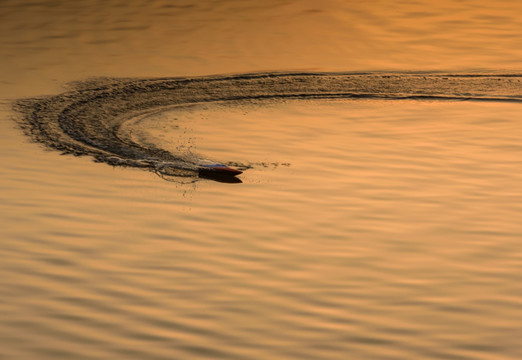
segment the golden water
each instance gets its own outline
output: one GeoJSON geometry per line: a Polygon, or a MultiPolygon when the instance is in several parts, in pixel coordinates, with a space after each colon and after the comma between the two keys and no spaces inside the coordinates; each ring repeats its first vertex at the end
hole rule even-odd
{"type": "Polygon", "coordinates": [[[17,126],[10,105],[12,99],[62,93],[64,83],[94,76],[128,77],[187,76],[260,71],[370,71],[492,73],[519,73],[522,58],[520,9],[518,1],[374,2],[236,1],[98,1],[0,1],[0,140],[2,165],[0,169],[0,359],[518,359],[522,357],[522,144],[522,104],[514,102],[348,99],[287,99],[205,103],[157,112],[131,127],[144,143],[161,144],[163,148],[251,166],[237,184],[191,179],[165,178],[143,169],[111,166],[85,157],[64,156],[30,140],[17,126]]]}

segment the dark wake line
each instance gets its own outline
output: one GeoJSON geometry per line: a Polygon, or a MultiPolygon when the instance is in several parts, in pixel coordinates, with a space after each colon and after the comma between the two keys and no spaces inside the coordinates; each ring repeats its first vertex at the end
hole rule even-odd
{"type": "Polygon", "coordinates": [[[99,79],[76,82],[70,91],[58,95],[17,101],[13,106],[21,115],[19,122],[22,128],[36,141],[68,154],[92,156],[97,161],[109,164],[146,168],[164,175],[196,176],[198,160],[189,158],[183,154],[176,154],[151,144],[144,145],[118,136],[119,130],[123,124],[145,112],[175,106],[209,102],[291,99],[383,99],[501,101],[522,102],[522,74],[495,74],[359,73],[256,73],[232,75],[185,78],[136,79],[99,79]]]}

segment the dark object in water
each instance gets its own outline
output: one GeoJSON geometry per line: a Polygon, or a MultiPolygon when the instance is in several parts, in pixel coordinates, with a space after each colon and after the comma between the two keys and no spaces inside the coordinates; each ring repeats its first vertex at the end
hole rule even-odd
{"type": "Polygon", "coordinates": [[[214,164],[209,164],[199,165],[198,172],[200,177],[211,178],[229,178],[234,177],[242,173],[242,171],[228,166],[223,164],[216,163],[214,164]]]}

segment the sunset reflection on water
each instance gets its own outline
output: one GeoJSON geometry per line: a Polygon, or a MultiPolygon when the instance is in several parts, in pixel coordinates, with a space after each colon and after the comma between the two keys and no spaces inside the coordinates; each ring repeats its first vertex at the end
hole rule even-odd
{"type": "MultiPolygon", "coordinates": [[[[372,2],[242,1],[125,1],[5,1],[0,2],[0,58],[1,138],[0,247],[0,358],[11,359],[439,359],[517,359],[522,357],[521,336],[522,213],[520,104],[516,102],[296,99],[196,104],[181,110],[159,112],[131,130],[141,140],[223,161],[252,165],[240,177],[242,183],[228,184],[202,179],[194,181],[166,181],[152,172],[98,163],[87,157],[64,156],[29,140],[13,121],[10,100],[64,92],[63,84],[95,77],[171,77],[269,71],[416,72],[437,73],[518,74],[522,58],[520,4],[515,1],[372,2]]],[[[510,82],[516,91],[516,76],[510,82]]]]}

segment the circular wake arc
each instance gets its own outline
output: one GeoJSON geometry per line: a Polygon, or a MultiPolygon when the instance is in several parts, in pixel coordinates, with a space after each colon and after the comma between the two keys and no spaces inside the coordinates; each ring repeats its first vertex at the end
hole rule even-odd
{"type": "Polygon", "coordinates": [[[169,151],[156,144],[135,142],[132,138],[120,136],[120,129],[138,116],[164,109],[197,103],[281,99],[320,99],[347,98],[459,100],[522,101],[521,74],[409,74],[397,73],[390,74],[376,73],[257,73],[235,75],[186,78],[138,79],[98,79],[75,83],[70,91],[58,95],[17,101],[13,107],[21,114],[19,122],[27,134],[37,141],[68,154],[92,156],[97,161],[109,164],[145,168],[165,175],[197,177],[200,159],[190,154],[169,151]]]}

